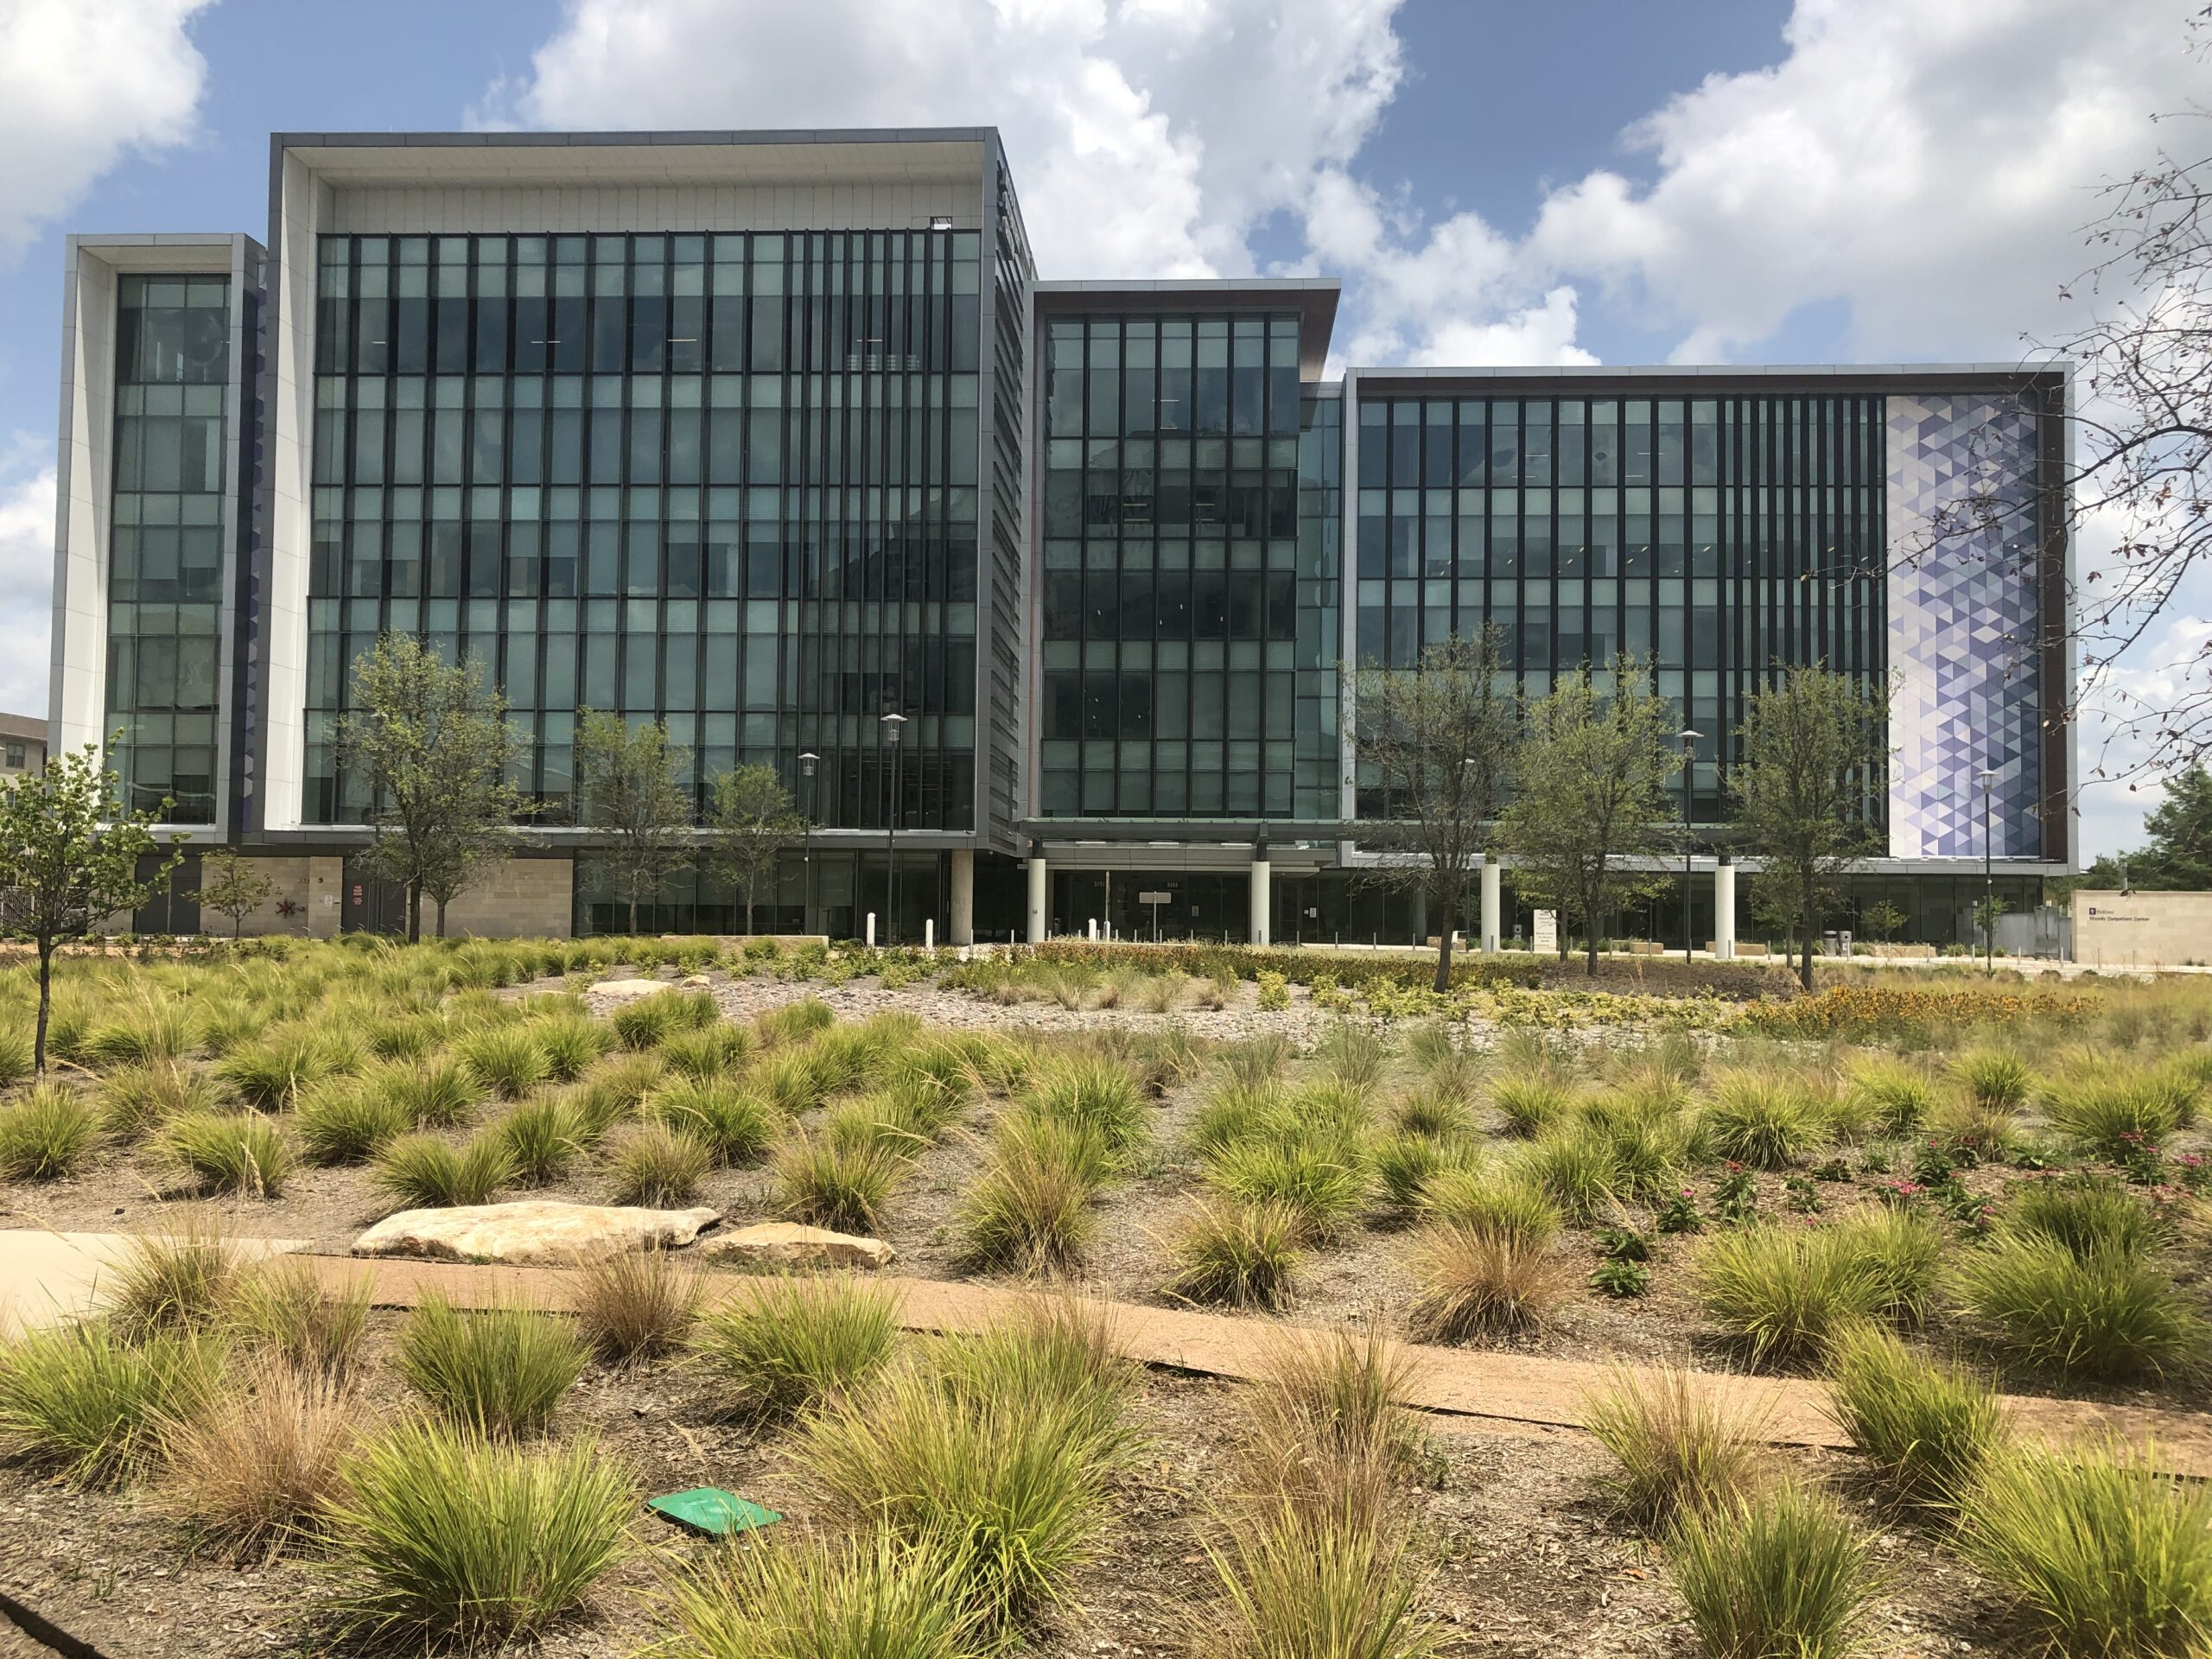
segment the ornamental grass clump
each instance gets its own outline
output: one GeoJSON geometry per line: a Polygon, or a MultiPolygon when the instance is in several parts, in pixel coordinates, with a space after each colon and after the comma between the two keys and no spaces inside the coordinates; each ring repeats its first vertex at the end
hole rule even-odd
{"type": "Polygon", "coordinates": [[[1777,1072],[1749,1070],[1727,1072],[1714,1081],[1700,1119],[1702,1134],[1715,1155],[1761,1170],[1781,1170],[1800,1163],[1827,1141],[1827,1123],[1818,1099],[1796,1079],[1777,1072]]]}
{"type": "Polygon", "coordinates": [[[1670,1536],[1668,1562],[1705,1652],[1714,1659],[1837,1659],[1852,1649],[1860,1619],[1879,1589],[1871,1541],[1831,1498],[1807,1486],[1786,1481],[1769,1484],[1749,1494],[1689,1512],[1670,1536]]]}
{"type": "Polygon", "coordinates": [[[1277,1199],[1248,1203],[1217,1200],[1198,1202],[1166,1244],[1175,1268],[1162,1287],[1167,1295],[1199,1303],[1277,1310],[1289,1302],[1303,1259],[1304,1218],[1295,1208],[1277,1199]]]}
{"type": "Polygon", "coordinates": [[[308,1086],[325,1077],[354,1070],[354,1055],[339,1039],[315,1030],[282,1027],[255,1042],[235,1050],[215,1065],[215,1074],[246,1106],[265,1113],[289,1109],[308,1086]]]}
{"type": "Polygon", "coordinates": [[[2025,1062],[2018,1055],[2007,1050],[1984,1047],[1961,1055],[1952,1065],[1952,1078],[1964,1096],[1980,1108],[2014,1112],[2027,1102],[2032,1078],[2025,1062]]]}
{"type": "Polygon", "coordinates": [[[455,1058],[443,1057],[389,1068],[376,1078],[391,1100],[404,1109],[412,1125],[418,1129],[447,1128],[468,1123],[483,1097],[484,1087],[474,1071],[455,1058]]]}
{"type": "Polygon", "coordinates": [[[1891,1332],[1870,1324],[1850,1327],[1830,1340],[1823,1363],[1833,1416],[1902,1501],[1922,1505],[1954,1505],[2007,1434],[2005,1417],[1996,1393],[1986,1380],[1964,1367],[1915,1354],[1891,1332]]]}
{"type": "Polygon", "coordinates": [[[171,1331],[151,1332],[131,1342],[104,1321],[85,1321],[36,1329],[0,1347],[0,1445],[78,1487],[114,1485],[135,1476],[155,1457],[164,1429],[195,1418],[214,1397],[223,1370],[225,1347],[217,1337],[171,1331]]]}
{"type": "Polygon", "coordinates": [[[458,1147],[432,1134],[419,1132],[397,1137],[377,1154],[372,1168],[376,1185],[400,1209],[475,1205],[488,1203],[515,1175],[507,1145],[495,1134],[480,1134],[458,1147]]]}
{"type": "Polygon", "coordinates": [[[588,1126],[577,1105],[564,1095],[548,1095],[520,1103],[484,1132],[495,1138],[506,1154],[515,1180],[526,1185],[544,1186],[562,1180],[589,1149],[588,1126]]]}
{"type": "Polygon", "coordinates": [[[308,1160],[320,1166],[357,1164],[371,1159],[388,1143],[415,1127],[408,1108],[372,1077],[328,1080],[314,1087],[301,1098],[293,1117],[293,1128],[308,1160]]]}
{"type": "Polygon", "coordinates": [[[1562,1128],[1519,1148],[1509,1166],[1512,1172],[1546,1194],[1568,1218],[1580,1224],[1590,1222],[1616,1202],[1618,1173],[1610,1145],[1587,1128],[1562,1128]]]}
{"type": "Polygon", "coordinates": [[[986,1336],[939,1339],[917,1363],[891,1369],[873,1388],[830,1400],[810,1416],[795,1453],[800,1469],[851,1515],[877,1520],[903,1545],[936,1540],[963,1558],[961,1601],[998,1634],[1065,1601],[1075,1578],[1099,1559],[1113,1530],[1115,1484],[1141,1444],[1127,1421],[1135,1374],[1114,1355],[1110,1334],[1094,1316],[1068,1306],[1036,1311],[986,1336]]]}
{"type": "Polygon", "coordinates": [[[756,1164],[766,1154],[780,1125],[780,1115],[766,1101],[728,1077],[679,1072],[645,1097],[643,1109],[649,1118],[694,1135],[709,1148],[718,1167],[738,1167],[756,1164]]]}
{"type": "Polygon", "coordinates": [[[229,1326],[247,1346],[303,1372],[343,1378],[353,1372],[367,1332],[373,1287],[368,1274],[356,1274],[342,1286],[328,1286],[311,1262],[282,1255],[254,1265],[241,1274],[229,1307],[229,1326]]]}
{"type": "Polygon", "coordinates": [[[171,1121],[156,1140],[160,1150],[205,1192],[267,1198],[278,1198],[296,1165],[296,1157],[283,1131],[266,1117],[249,1113],[187,1113],[171,1121]]]}
{"type": "Polygon", "coordinates": [[[172,1429],[162,1440],[171,1501],[202,1541],[236,1562],[268,1558],[288,1543],[314,1537],[340,1489],[341,1463],[357,1440],[361,1408],[346,1386],[328,1374],[270,1363],[259,1369],[195,1418],[172,1429]]]}
{"type": "Polygon", "coordinates": [[[2091,1069],[2086,1066],[2046,1080],[2041,1092],[2041,1103],[2052,1125],[2088,1154],[2113,1162],[2124,1162],[2139,1146],[2159,1146],[2193,1117],[2199,1088],[2193,1081],[2173,1071],[2109,1064],[2091,1069]]]}
{"type": "Polygon", "coordinates": [[[580,1014],[553,1014],[533,1020],[525,1027],[543,1058],[549,1079],[565,1084],[578,1079],[616,1045],[617,1038],[605,1023],[580,1014]]]}
{"type": "Polygon", "coordinates": [[[1643,1533],[1659,1535],[1692,1513],[1748,1495],[1764,1471],[1762,1422],[1723,1398],[1726,1383],[1675,1367],[1642,1373],[1621,1365],[1606,1387],[1588,1401],[1586,1426],[1614,1459],[1615,1467],[1599,1481],[1617,1518],[1643,1533]]]}
{"type": "Polygon", "coordinates": [[[1502,1077],[1491,1089],[1491,1103],[1503,1120],[1507,1135],[1533,1140],[1570,1116],[1573,1097],[1567,1087],[1552,1077],[1541,1074],[1502,1077]]]}
{"type": "Polygon", "coordinates": [[[955,1223],[964,1261],[976,1267],[1016,1272],[1067,1271],[1078,1265],[1096,1227],[1091,1207],[1107,1161],[1094,1127],[1083,1121],[1017,1113],[1001,1120],[991,1141],[991,1163],[971,1185],[959,1205],[955,1223]]]}
{"type": "Polygon", "coordinates": [[[1410,1253],[1412,1266],[1421,1287],[1410,1314],[1413,1330],[1424,1340],[1456,1342],[1508,1337],[1541,1327],[1566,1294],[1566,1272],[1545,1247],[1448,1223],[1431,1224],[1414,1236],[1410,1253]]]}
{"type": "Polygon", "coordinates": [[[1709,1316],[1758,1363],[1784,1367],[1808,1364],[1819,1357],[1829,1338],[1852,1322],[1877,1316],[1885,1295],[1883,1281],[1866,1256],[1847,1248],[1832,1229],[1765,1227],[1719,1234],[1706,1240],[1692,1262],[1694,1283],[1709,1316]]]}
{"type": "Polygon", "coordinates": [[[749,1069],[745,1078],[748,1086],[784,1116],[795,1116],[820,1107],[832,1089],[817,1053],[806,1044],[772,1046],[749,1069]]]}
{"type": "Polygon", "coordinates": [[[1444,1630],[1421,1612],[1417,1602],[1427,1577],[1405,1523],[1277,1501],[1224,1530],[1225,1543],[1207,1543],[1206,1551],[1224,1593],[1217,1606],[1200,1615],[1193,1639],[1195,1651],[1236,1659],[1277,1659],[1282,1656],[1328,1656],[1328,1659],[1427,1659],[1443,1651],[1444,1630]]]}
{"type": "Polygon", "coordinates": [[[572,1308],[581,1336],[591,1350],[609,1363],[632,1365],[682,1350],[690,1336],[705,1287],[704,1274],[690,1262],[660,1249],[619,1252],[585,1263],[574,1276],[572,1308]]]}
{"type": "Polygon", "coordinates": [[[2170,1278],[2145,1259],[2113,1249],[2099,1249],[2078,1257],[2062,1243],[2030,1238],[2001,1240],[1966,1257],[1957,1270],[1960,1304],[1996,1351],[2012,1362],[2052,1378],[2106,1382],[2158,1381],[2200,1374],[2207,1357],[2208,1328],[2170,1278]]]}
{"type": "Polygon", "coordinates": [[[156,1331],[198,1331],[209,1329],[222,1322],[235,1297],[242,1274],[241,1257],[216,1214],[196,1208],[175,1211],[160,1231],[130,1236],[109,1268],[101,1299],[110,1321],[128,1338],[156,1331]]]}
{"type": "Polygon", "coordinates": [[[674,1649],[694,1659],[976,1659],[988,1649],[977,1609],[963,1599],[970,1568],[962,1554],[931,1541],[903,1541],[886,1528],[871,1528],[855,1536],[785,1538],[714,1553],[701,1567],[675,1580],[668,1594],[668,1618],[678,1636],[674,1649]]]}
{"type": "Polygon", "coordinates": [[[1236,1452],[1238,1491],[1381,1522],[1388,1519],[1401,1491],[1419,1472],[1426,1448],[1425,1433],[1404,1403],[1413,1374],[1409,1361],[1372,1323],[1361,1332],[1279,1332],[1264,1348],[1251,1386],[1244,1395],[1245,1428],[1236,1452]]]}
{"type": "Polygon", "coordinates": [[[1274,1139],[1238,1141],[1223,1147],[1205,1160],[1201,1179],[1221,1197],[1243,1204],[1274,1202],[1286,1205],[1300,1217],[1302,1243],[1324,1243],[1340,1236],[1365,1205],[1371,1186],[1370,1171],[1360,1149],[1332,1138],[1315,1136],[1286,1141],[1274,1139]]]}
{"type": "Polygon", "coordinates": [[[674,1005],[671,992],[663,991],[632,999],[615,1007],[607,1020],[623,1049],[637,1052],[656,1048],[671,1031],[678,1028],[678,1011],[674,1005]]]}
{"type": "Polygon", "coordinates": [[[1479,1170],[1483,1159],[1479,1146],[1465,1141],[1446,1141],[1415,1134],[1401,1132],[1376,1140],[1368,1149],[1368,1160],[1383,1201],[1402,1215],[1418,1210],[1429,1183],[1447,1172],[1479,1170]]]}
{"type": "Polygon", "coordinates": [[[89,1164],[100,1140],[99,1117],[80,1093],[57,1084],[39,1084],[14,1103],[0,1108],[0,1179],[49,1181],[77,1175],[89,1164]]]}
{"type": "Polygon", "coordinates": [[[764,1046],[801,1042],[836,1023],[835,1012],[817,996],[807,995],[760,1014],[754,1020],[754,1032],[764,1046]]]}
{"type": "Polygon", "coordinates": [[[692,1029],[673,1032],[661,1041],[660,1054],[671,1071],[699,1081],[722,1077],[736,1069],[753,1050],[754,1039],[750,1028],[718,1020],[692,1029]]]}
{"type": "Polygon", "coordinates": [[[528,1024],[519,1023],[481,1027],[464,1034],[454,1045],[454,1052],[483,1089],[498,1098],[512,1101],[528,1094],[550,1078],[552,1068],[536,1035],[528,1024]]]}
{"type": "Polygon", "coordinates": [[[1427,1217],[1479,1234],[1538,1248],[1551,1243],[1563,1224],[1562,1211],[1543,1187],[1518,1170],[1453,1169],[1437,1175],[1424,1188],[1421,1209],[1427,1217]]]}
{"type": "Polygon", "coordinates": [[[2114,1445],[2057,1452],[2024,1444],[1992,1459],[1960,1506],[1958,1542],[1967,1559],[2011,1596],[2036,1637],[2052,1653],[2108,1659],[2194,1659],[2212,1649],[2212,1492],[2201,1484],[2157,1471],[2149,1452],[2114,1445]]]}
{"type": "Polygon", "coordinates": [[[1934,1109],[1938,1099],[1936,1089],[1924,1071],[1904,1059],[1880,1054],[1869,1054],[1854,1060],[1847,1075],[1846,1098],[1853,1112],[1891,1136],[1907,1135],[1919,1129],[1934,1109]]]}
{"type": "Polygon", "coordinates": [[[586,1356],[569,1325],[544,1312],[518,1306],[498,1306],[465,1312],[435,1296],[426,1298],[401,1325],[395,1343],[394,1363],[400,1375],[441,1416],[481,1433],[520,1437],[545,1432],[561,1401],[581,1375],[586,1356]]]}
{"type": "Polygon", "coordinates": [[[1135,1081],[1122,1066],[1098,1056],[1076,1055],[1033,1073],[1026,1083],[1019,1103],[1026,1112],[1084,1126],[1094,1132],[1109,1155],[1122,1162],[1148,1137],[1150,1109],[1135,1081]]]}
{"type": "Polygon", "coordinates": [[[2171,1241],[2173,1225],[2113,1176],[2079,1172],[2061,1175],[2036,1177],[2012,1185],[1994,1218],[1994,1230],[2000,1238],[2024,1242],[2046,1241],[2061,1246],[2080,1261],[2102,1254],[2143,1258],[2171,1241]]]}
{"type": "Polygon", "coordinates": [[[403,1421],[343,1460],[341,1493],[327,1506],[327,1567],[337,1580],[334,1608],[354,1640],[423,1648],[449,1644],[484,1646],[529,1637],[580,1605],[595,1582],[626,1554],[638,1494],[624,1465],[588,1440],[543,1447],[492,1440],[434,1421],[403,1421]]]}
{"type": "Polygon", "coordinates": [[[715,1162],[712,1147],[690,1132],[650,1121],[628,1129],[612,1147],[607,1163],[613,1203],[659,1208],[684,1204],[692,1198],[715,1162]]]}
{"type": "Polygon", "coordinates": [[[1934,1308],[1947,1253],[1947,1243],[1942,1230],[1924,1214],[1899,1207],[1859,1211],[1825,1230],[1844,1258],[1857,1262],[1874,1280],[1878,1291],[1872,1312],[1900,1325],[1916,1326],[1925,1321],[1934,1308]]]}
{"type": "Polygon", "coordinates": [[[879,1148],[842,1150],[827,1138],[801,1131],[786,1139],[772,1157],[772,1201],[778,1213],[796,1221],[848,1233],[874,1233],[881,1227],[890,1199],[903,1185],[911,1167],[908,1160],[879,1148]]]}
{"type": "Polygon", "coordinates": [[[749,1294],[701,1317],[689,1344],[699,1364],[717,1380],[724,1405],[732,1415],[756,1422],[781,1422],[871,1381],[888,1362],[898,1343],[899,1303],[895,1295],[845,1274],[760,1279],[747,1287],[749,1294]]]}
{"type": "Polygon", "coordinates": [[[143,1141],[177,1115],[218,1110],[223,1103],[220,1092],[204,1072],[171,1060],[157,1060],[147,1065],[126,1067],[102,1077],[96,1094],[102,1129],[112,1140],[131,1144],[143,1141]]]}

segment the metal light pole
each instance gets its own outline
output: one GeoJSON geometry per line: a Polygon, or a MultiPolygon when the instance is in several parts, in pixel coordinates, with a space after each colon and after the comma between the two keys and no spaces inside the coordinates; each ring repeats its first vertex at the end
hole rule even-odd
{"type": "Polygon", "coordinates": [[[887,945],[894,940],[897,893],[896,830],[902,804],[902,734],[908,718],[893,710],[880,716],[892,750],[893,764],[890,811],[887,821],[887,909],[885,938],[887,945]]]}
{"type": "Polygon", "coordinates": [[[1682,913],[1685,938],[1685,963],[1693,960],[1694,948],[1691,912],[1692,906],[1692,768],[1694,759],[1694,744],[1702,734],[1694,729],[1685,728],[1677,734],[1683,747],[1683,819],[1685,836],[1682,913]]]}
{"type": "Polygon", "coordinates": [[[1999,774],[1995,770],[1984,770],[1979,775],[1983,795],[1983,824],[1985,882],[1984,906],[1982,920],[1986,937],[1986,976],[1993,977],[1993,942],[1994,926],[1993,854],[1991,805],[1993,784],[1999,774]]]}
{"type": "Polygon", "coordinates": [[[799,754],[798,758],[807,787],[806,811],[803,825],[803,859],[802,932],[810,931],[814,892],[811,878],[810,844],[811,828],[815,818],[817,786],[815,782],[819,755],[809,750],[799,754]]]}

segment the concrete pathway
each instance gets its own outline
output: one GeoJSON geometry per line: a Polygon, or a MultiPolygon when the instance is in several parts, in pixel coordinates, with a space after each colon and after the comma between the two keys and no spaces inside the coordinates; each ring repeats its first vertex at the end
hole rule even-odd
{"type": "MultiPolygon", "coordinates": [[[[1411,1371],[1407,1402],[1435,1415],[1434,1427],[1495,1434],[1585,1428],[1587,1397],[1616,1375],[1608,1365],[1490,1351],[1405,1344],[1411,1371]]],[[[1274,1329],[1252,1319],[1123,1303],[1100,1302],[1113,1321],[1122,1351],[1141,1363],[1243,1381],[1261,1369],[1274,1329]]],[[[315,1263],[333,1287],[367,1276],[377,1306],[409,1308],[432,1294],[464,1307],[512,1301],[557,1308],[566,1302],[565,1270],[317,1256],[315,1263]]],[[[2150,1440],[2158,1467],[2194,1478],[2212,1479],[2212,1414],[2010,1395],[2004,1400],[2021,1429],[2051,1442],[2109,1433],[2137,1445],[2150,1440]]],[[[1764,1425],[1764,1438],[1774,1443],[1848,1449],[1852,1442],[1827,1414],[1824,1387],[1810,1379],[1709,1373],[1706,1382],[1764,1425]]],[[[934,1333],[989,1329],[1048,1293],[886,1274],[870,1281],[899,1294],[904,1327],[934,1333]]],[[[760,1281],[746,1275],[716,1273],[709,1276],[709,1306],[742,1300],[760,1281]]]]}
{"type": "MultiPolygon", "coordinates": [[[[130,1236],[109,1233],[72,1233],[35,1230],[0,1230],[0,1333],[10,1334],[76,1319],[95,1309],[114,1264],[133,1241],[130,1236]]],[[[232,1237],[233,1246],[250,1257],[308,1249],[308,1240],[232,1237]]]]}

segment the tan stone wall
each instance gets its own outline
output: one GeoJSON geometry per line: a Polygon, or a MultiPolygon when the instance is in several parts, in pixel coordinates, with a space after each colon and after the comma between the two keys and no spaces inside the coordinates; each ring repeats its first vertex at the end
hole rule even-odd
{"type": "MultiPolygon", "coordinates": [[[[242,918],[243,935],[279,934],[323,938],[334,937],[340,927],[343,861],[341,857],[316,855],[249,855],[251,868],[273,881],[273,890],[262,905],[242,918]],[[280,913],[277,906],[287,900],[300,908],[289,918],[280,913]]],[[[231,925],[229,918],[202,910],[201,931],[215,935],[227,935],[231,925]]]]}
{"type": "Polygon", "coordinates": [[[2078,890],[2071,896],[2074,960],[2091,967],[2171,967],[2212,963],[2212,893],[2157,892],[2120,893],[2078,890]]]}
{"type": "MultiPolygon", "coordinates": [[[[571,931],[574,875],[573,860],[566,856],[509,859],[459,896],[448,909],[446,931],[448,937],[524,938],[569,938],[571,931]]],[[[427,935],[435,925],[434,908],[426,903],[423,927],[427,935]]]]}

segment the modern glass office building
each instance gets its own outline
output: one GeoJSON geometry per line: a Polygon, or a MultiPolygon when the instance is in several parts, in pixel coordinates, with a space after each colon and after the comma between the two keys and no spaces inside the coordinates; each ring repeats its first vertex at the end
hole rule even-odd
{"type": "MultiPolygon", "coordinates": [[[[757,912],[764,929],[952,941],[1068,931],[1286,939],[1418,936],[1440,923],[1367,880],[1360,829],[1381,807],[1351,742],[1348,664],[1410,664],[1426,644],[1491,625],[1521,689],[1633,654],[1698,732],[1688,812],[1712,836],[1746,695],[1783,664],[1819,660],[1891,689],[1887,853],[1853,880],[1856,899],[1891,898],[1934,939],[1958,932],[1986,849],[2020,891],[2071,862],[2062,513],[2063,372],[1998,367],[1460,370],[1332,365],[1338,284],[1323,279],[1122,283],[1037,271],[997,134],[976,131],[276,137],[268,236],[73,238],[67,295],[53,721],[67,746],[122,735],[115,758],[134,800],[168,799],[178,830],[268,859],[291,924],[315,931],[391,925],[395,899],[354,870],[370,802],[333,741],[359,652],[394,631],[482,662],[506,694],[536,810],[517,859],[454,907],[454,925],[482,931],[603,931],[618,918],[575,798],[574,734],[582,709],[665,721],[696,794],[734,764],[774,766],[811,823],[757,912]],[[1934,517],[1994,467],[2024,507],[1974,545],[1913,556],[1934,517]]],[[[741,898],[687,874],[650,907],[655,929],[735,931],[741,898]]],[[[1694,931],[1709,938],[1719,858],[1694,859],[1694,931]]],[[[1623,929],[1663,936],[1679,899],[1623,929]]],[[[148,919],[190,926],[185,899],[148,919]]]]}

